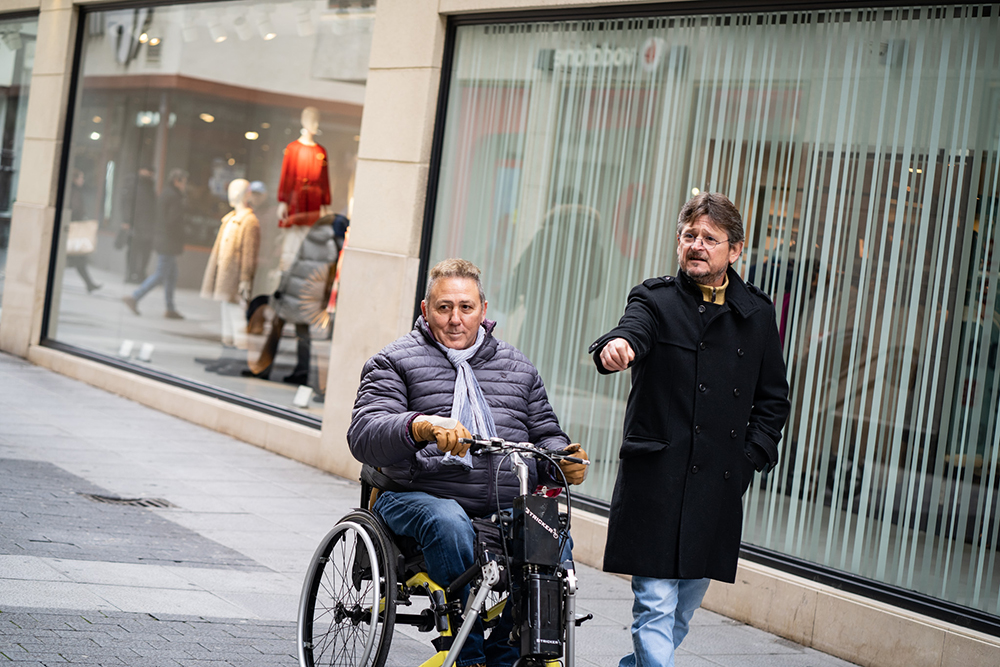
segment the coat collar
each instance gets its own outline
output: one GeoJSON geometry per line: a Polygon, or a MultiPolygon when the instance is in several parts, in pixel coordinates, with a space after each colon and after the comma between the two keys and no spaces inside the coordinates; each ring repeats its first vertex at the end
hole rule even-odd
{"type": "MultiPolygon", "coordinates": [[[[733,268],[729,267],[727,274],[729,284],[726,290],[726,299],[725,304],[743,318],[749,317],[759,309],[757,301],[746,284],[733,268]]],[[[700,302],[702,298],[702,294],[696,282],[682,271],[678,271],[678,281],[684,290],[693,296],[700,302]]]]}
{"type": "Polygon", "coordinates": [[[223,220],[227,221],[235,220],[235,222],[240,223],[249,220],[250,217],[255,215],[255,214],[252,208],[246,208],[239,214],[235,208],[224,216],[223,220]]]}
{"type": "MultiPolygon", "coordinates": [[[[485,328],[486,334],[483,344],[479,351],[472,359],[484,358],[489,359],[494,356],[496,348],[496,340],[492,335],[497,323],[492,320],[486,319],[481,326],[485,328]]],[[[430,330],[428,323],[422,314],[419,315],[414,324],[414,329],[420,332],[429,346],[440,352],[437,343],[430,330]]]]}

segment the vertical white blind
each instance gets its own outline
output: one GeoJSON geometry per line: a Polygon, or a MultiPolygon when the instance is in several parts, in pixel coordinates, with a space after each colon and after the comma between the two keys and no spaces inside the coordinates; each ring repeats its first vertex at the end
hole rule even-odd
{"type": "Polygon", "coordinates": [[[1000,441],[997,351],[1000,328],[998,230],[1000,129],[1000,4],[696,16],[461,27],[456,41],[431,261],[461,255],[481,265],[498,335],[518,346],[539,366],[565,430],[588,449],[595,462],[583,492],[607,500],[614,482],[628,376],[598,377],[585,348],[618,321],[629,288],[646,277],[675,272],[675,215],[684,201],[699,190],[722,191],[744,212],[748,241],[736,269],[774,298],[786,358],[793,408],[782,443],[782,463],[747,495],[744,539],[755,544],[999,615],[997,561],[1000,441]]]}

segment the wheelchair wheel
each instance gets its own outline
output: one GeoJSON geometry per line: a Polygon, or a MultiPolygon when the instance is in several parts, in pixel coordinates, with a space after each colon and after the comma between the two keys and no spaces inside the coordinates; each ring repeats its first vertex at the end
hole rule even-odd
{"type": "Polygon", "coordinates": [[[304,584],[299,608],[298,629],[300,667],[383,667],[388,653],[395,621],[396,581],[395,570],[390,566],[392,546],[375,517],[363,510],[354,512],[341,519],[322,541],[312,559],[304,584]]]}

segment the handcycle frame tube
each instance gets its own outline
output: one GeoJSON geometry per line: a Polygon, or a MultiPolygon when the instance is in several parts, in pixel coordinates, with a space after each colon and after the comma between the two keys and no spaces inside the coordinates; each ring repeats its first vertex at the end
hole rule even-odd
{"type": "Polygon", "coordinates": [[[512,472],[516,474],[519,481],[519,495],[529,495],[529,469],[521,454],[515,451],[510,454],[512,472]]]}
{"type": "Polygon", "coordinates": [[[446,657],[442,667],[453,667],[464,644],[469,635],[490,590],[499,580],[499,570],[496,562],[492,561],[483,566],[483,580],[466,612],[465,619],[446,657]]]}
{"type": "Polygon", "coordinates": [[[576,623],[575,600],[577,585],[577,579],[575,575],[575,569],[566,569],[565,585],[566,597],[565,595],[564,614],[565,640],[564,655],[564,667],[574,667],[575,659],[575,635],[576,623]]]}

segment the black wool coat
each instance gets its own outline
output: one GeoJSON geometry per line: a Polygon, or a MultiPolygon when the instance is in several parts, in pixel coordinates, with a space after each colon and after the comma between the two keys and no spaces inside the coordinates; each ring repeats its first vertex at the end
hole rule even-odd
{"type": "Polygon", "coordinates": [[[154,249],[159,255],[177,256],[183,253],[185,238],[184,195],[172,182],[164,186],[158,204],[157,221],[154,229],[153,242],[154,249]]]}
{"type": "Polygon", "coordinates": [[[650,279],[632,289],[620,324],[595,342],[590,348],[599,372],[606,374],[598,354],[610,340],[620,337],[628,341],[636,355],[631,367],[632,384],[626,410],[619,468],[612,500],[604,565],[605,571],[659,578],[735,580],[742,528],[742,497],[755,471],[773,468],[778,459],[778,444],[789,410],[788,387],[773,305],[760,290],[743,282],[731,268],[723,306],[704,304],[698,286],[684,274],[650,279]]]}

